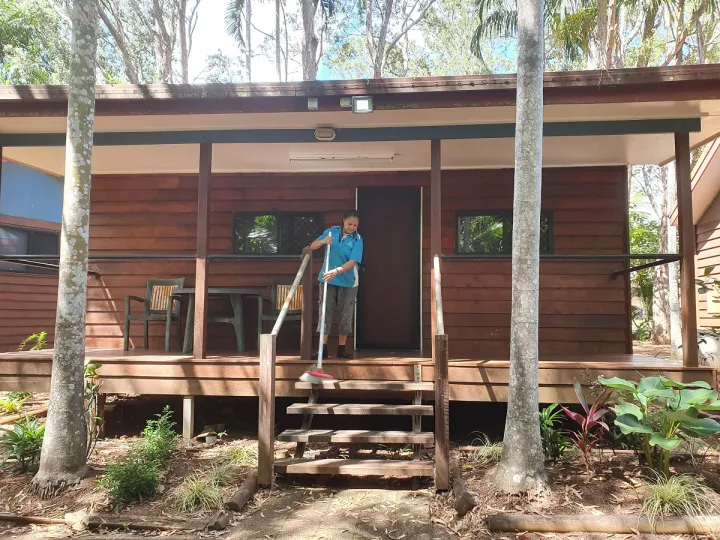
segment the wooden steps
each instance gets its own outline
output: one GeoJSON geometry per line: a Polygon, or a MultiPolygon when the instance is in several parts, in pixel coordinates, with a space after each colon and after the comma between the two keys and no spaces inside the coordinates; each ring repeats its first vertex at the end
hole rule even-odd
{"type": "Polygon", "coordinates": [[[321,474],[359,476],[396,476],[419,477],[432,477],[434,473],[434,465],[432,461],[408,460],[384,460],[362,459],[313,459],[302,458],[298,459],[289,459],[276,462],[275,467],[276,472],[284,474],[321,474]]]}
{"type": "Polygon", "coordinates": [[[293,442],[313,442],[336,443],[367,444],[422,444],[429,445],[434,443],[434,434],[430,432],[392,431],[346,430],[326,430],[298,429],[284,431],[278,437],[278,441],[293,442]]]}
{"type": "Polygon", "coordinates": [[[304,382],[295,382],[295,388],[301,390],[355,390],[378,391],[434,391],[434,384],[431,382],[377,381],[365,380],[342,380],[344,381],[326,382],[319,384],[304,382]]]}
{"type": "Polygon", "coordinates": [[[374,404],[313,404],[297,403],[287,407],[287,414],[349,415],[412,415],[433,416],[433,405],[396,405],[374,404]]]}

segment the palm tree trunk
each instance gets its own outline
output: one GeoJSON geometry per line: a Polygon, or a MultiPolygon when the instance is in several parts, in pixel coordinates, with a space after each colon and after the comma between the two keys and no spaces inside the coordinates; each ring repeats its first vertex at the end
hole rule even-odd
{"type": "Polygon", "coordinates": [[[95,100],[95,70],[97,16],[95,0],[75,0],[72,15],[73,36],[68,109],[66,154],[58,297],[49,407],[39,471],[32,481],[32,489],[43,498],[48,498],[79,482],[84,475],[86,462],[86,431],[84,405],[85,311],[87,296],[87,279],[91,169],[95,100]]]}
{"type": "Polygon", "coordinates": [[[246,17],[245,18],[245,35],[246,57],[246,72],[247,82],[252,82],[252,41],[251,37],[252,25],[252,0],[245,0],[246,17]]]}
{"type": "Polygon", "coordinates": [[[542,165],[544,32],[543,25],[543,0],[518,0],[518,38],[514,199],[512,249],[512,293],[510,355],[510,375],[507,413],[502,457],[495,476],[495,483],[501,490],[511,493],[544,491],[547,487],[538,417],[539,396],[538,391],[539,255],[542,165]]]}

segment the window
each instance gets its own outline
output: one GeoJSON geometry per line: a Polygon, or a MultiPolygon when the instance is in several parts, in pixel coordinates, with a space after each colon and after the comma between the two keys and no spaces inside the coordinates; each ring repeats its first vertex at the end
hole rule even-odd
{"type": "MultiPolygon", "coordinates": [[[[512,226],[512,212],[487,213],[473,212],[458,214],[457,219],[457,254],[489,255],[498,254],[511,254],[512,226]]],[[[552,253],[551,214],[543,212],[541,216],[540,233],[540,253],[552,253]]]]}
{"type": "Polygon", "coordinates": [[[234,219],[234,252],[238,254],[259,255],[297,255],[323,232],[323,216],[316,214],[289,214],[279,213],[257,214],[237,213],[234,219]]]}
{"type": "MultiPolygon", "coordinates": [[[[0,255],[59,255],[59,233],[42,231],[17,227],[0,226],[0,255]]],[[[6,262],[0,260],[0,269],[4,270],[19,271],[42,271],[43,269],[6,262]]]]}

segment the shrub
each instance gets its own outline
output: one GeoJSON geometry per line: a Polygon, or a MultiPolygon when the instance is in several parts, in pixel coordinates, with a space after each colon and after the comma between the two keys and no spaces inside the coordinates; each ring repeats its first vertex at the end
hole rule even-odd
{"type": "Polygon", "coordinates": [[[33,395],[29,392],[24,392],[10,391],[12,392],[7,392],[6,397],[11,400],[16,401],[25,401],[33,395]]]}
{"type": "Polygon", "coordinates": [[[215,465],[209,468],[207,472],[211,484],[215,486],[224,487],[230,485],[233,480],[233,476],[229,463],[222,463],[224,464],[215,465]]]}
{"type": "Polygon", "coordinates": [[[601,438],[602,430],[609,431],[607,424],[602,419],[611,411],[604,406],[612,391],[607,389],[589,406],[584,396],[580,383],[576,380],[574,384],[574,389],[579,402],[583,408],[585,414],[575,413],[563,406],[561,407],[569,417],[579,424],[580,430],[576,432],[571,432],[570,437],[572,442],[582,451],[588,473],[590,469],[590,458],[592,450],[601,438]]]}
{"type": "Polygon", "coordinates": [[[601,376],[597,379],[601,384],[615,391],[618,397],[618,404],[613,407],[616,417],[614,423],[625,435],[634,434],[649,466],[669,477],[670,453],[687,439],[708,437],[720,433],[720,424],[711,418],[700,418],[701,411],[709,411],[720,410],[720,403],[717,392],[711,389],[708,383],[701,381],[686,384],[670,380],[662,376],[656,377],[644,377],[637,383],[616,377],[607,380],[601,376]]]}
{"type": "Polygon", "coordinates": [[[657,519],[672,515],[696,517],[718,513],[718,506],[715,501],[715,495],[713,491],[691,476],[685,475],[676,475],[669,477],[656,473],[654,478],[648,481],[647,486],[648,493],[644,499],[641,514],[646,515],[653,526],[657,519]]]}
{"type": "Polygon", "coordinates": [[[121,459],[115,464],[108,466],[105,476],[99,480],[99,484],[108,491],[116,504],[126,504],[133,501],[154,497],[160,480],[160,471],[156,462],[148,460],[136,453],[131,454],[121,459]]]}
{"type": "Polygon", "coordinates": [[[561,423],[561,418],[562,410],[558,404],[555,403],[546,407],[539,412],[539,418],[543,452],[546,459],[554,462],[557,461],[572,444],[568,437],[569,432],[558,427],[561,423]]]}
{"type": "Polygon", "coordinates": [[[161,465],[165,463],[176,449],[179,436],[173,429],[176,423],[171,421],[173,412],[167,405],[163,410],[162,414],[157,415],[157,420],[148,420],[146,426],[142,433],[142,440],[138,448],[140,455],[146,459],[161,465]]]}
{"type": "Polygon", "coordinates": [[[236,447],[232,449],[229,456],[229,460],[232,464],[245,467],[256,467],[258,462],[258,451],[251,447],[244,447],[236,447]]]}
{"type": "Polygon", "coordinates": [[[18,347],[17,351],[23,351],[28,344],[34,344],[30,349],[31,351],[44,349],[46,345],[48,333],[44,331],[39,332],[31,335],[26,338],[22,341],[18,347]]]}
{"type": "Polygon", "coordinates": [[[40,425],[37,418],[31,419],[27,417],[15,423],[12,431],[5,432],[0,441],[0,446],[5,450],[5,458],[2,464],[4,466],[9,459],[16,459],[18,463],[20,470],[24,472],[35,469],[39,461],[40,457],[45,429],[45,425],[40,425]]]}
{"type": "Polygon", "coordinates": [[[195,472],[185,478],[183,482],[176,490],[171,497],[175,505],[181,510],[185,512],[190,512],[208,510],[222,506],[222,495],[220,487],[214,483],[201,472],[195,472]]]}
{"type": "Polygon", "coordinates": [[[0,410],[2,410],[8,414],[15,414],[21,411],[23,405],[26,399],[14,399],[10,397],[5,398],[0,398],[0,410]]]}

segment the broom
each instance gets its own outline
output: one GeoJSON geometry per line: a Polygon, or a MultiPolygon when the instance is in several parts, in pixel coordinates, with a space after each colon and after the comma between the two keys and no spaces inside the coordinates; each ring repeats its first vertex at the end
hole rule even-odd
{"type": "MultiPolygon", "coordinates": [[[[300,380],[304,382],[309,382],[315,384],[320,384],[324,382],[328,382],[332,383],[337,382],[334,377],[324,372],[322,368],[322,364],[324,348],[324,334],[328,286],[328,282],[324,280],[323,287],[323,298],[320,316],[320,327],[321,331],[319,345],[317,368],[306,371],[301,375],[300,380]]],[[[329,271],[330,244],[326,244],[326,249],[325,260],[323,268],[323,274],[329,271]]]]}

